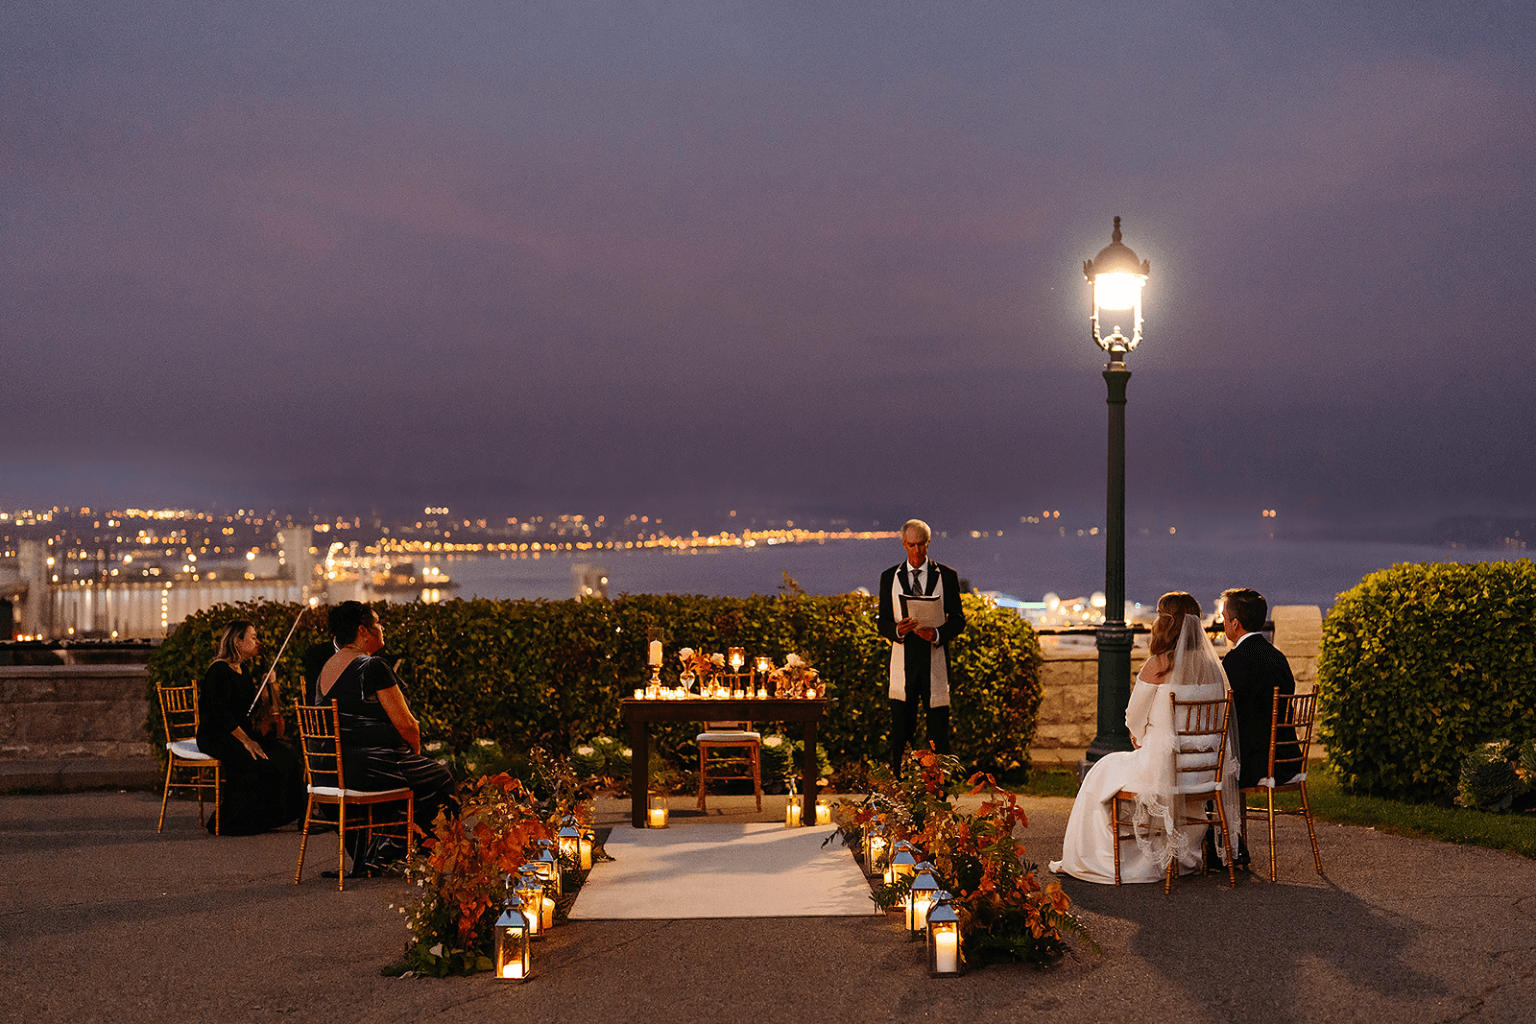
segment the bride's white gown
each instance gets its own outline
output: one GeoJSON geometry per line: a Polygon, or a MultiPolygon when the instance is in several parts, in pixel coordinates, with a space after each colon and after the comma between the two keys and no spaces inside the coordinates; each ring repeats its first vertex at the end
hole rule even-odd
{"type": "MultiPolygon", "coordinates": [[[[1171,774],[1174,733],[1168,692],[1175,691],[1180,700],[1218,700],[1225,695],[1225,679],[1218,668],[1215,676],[1207,672],[1186,674],[1204,679],[1194,685],[1173,681],[1182,677],[1177,666],[1161,685],[1147,682],[1145,666],[1135,685],[1126,712],[1127,727],[1140,745],[1133,751],[1109,753],[1096,762],[1084,780],[1074,802],[1064,840],[1062,859],[1049,864],[1050,871],[1097,883],[1114,884],[1115,874],[1110,802],[1121,789],[1145,794],[1155,792],[1171,774]]],[[[1149,842],[1126,841],[1122,843],[1120,875],[1122,883],[1148,883],[1163,880],[1170,842],[1154,813],[1149,842]]],[[[1201,834],[1197,831],[1184,838],[1175,832],[1172,855],[1178,857],[1181,873],[1201,867],[1201,834]]],[[[1193,798],[1204,804],[1208,796],[1193,798]]]]}

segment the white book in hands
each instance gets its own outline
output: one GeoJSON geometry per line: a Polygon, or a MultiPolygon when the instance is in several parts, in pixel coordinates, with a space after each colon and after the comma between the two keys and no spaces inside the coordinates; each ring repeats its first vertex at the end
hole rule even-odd
{"type": "Polygon", "coordinates": [[[903,616],[915,619],[919,628],[927,628],[940,629],[946,620],[941,595],[924,596],[901,594],[903,616]]]}

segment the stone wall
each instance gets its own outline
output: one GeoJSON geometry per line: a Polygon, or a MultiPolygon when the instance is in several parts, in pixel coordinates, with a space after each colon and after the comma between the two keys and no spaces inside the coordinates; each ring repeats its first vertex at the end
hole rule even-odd
{"type": "Polygon", "coordinates": [[[64,759],[151,757],[152,753],[143,725],[149,715],[146,697],[147,665],[0,666],[0,760],[46,761],[64,759]]]}
{"type": "MultiPolygon", "coordinates": [[[[1031,757],[1038,766],[1065,763],[1075,766],[1097,734],[1097,652],[1090,637],[1041,637],[1043,660],[1042,673],[1043,695],[1031,757]]],[[[1316,686],[1318,657],[1321,640],[1321,610],[1316,606],[1277,606],[1270,614],[1275,627],[1273,643],[1287,656],[1300,693],[1311,692],[1316,686]]],[[[1146,635],[1138,635],[1132,655],[1132,676],[1139,672],[1147,656],[1146,635]]],[[[1226,649],[1224,639],[1217,653],[1224,656],[1226,649]]]]}

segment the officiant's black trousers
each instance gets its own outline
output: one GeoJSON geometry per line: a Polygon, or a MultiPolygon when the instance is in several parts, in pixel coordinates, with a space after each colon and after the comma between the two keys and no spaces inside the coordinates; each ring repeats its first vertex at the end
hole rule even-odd
{"type": "MultiPolygon", "coordinates": [[[[915,734],[919,704],[928,704],[930,699],[929,687],[926,682],[917,687],[907,682],[907,700],[891,700],[891,737],[890,762],[893,773],[899,779],[901,775],[901,760],[907,746],[915,734]]],[[[950,754],[949,732],[950,710],[948,706],[934,707],[929,704],[927,712],[927,736],[937,753],[950,754]]]]}

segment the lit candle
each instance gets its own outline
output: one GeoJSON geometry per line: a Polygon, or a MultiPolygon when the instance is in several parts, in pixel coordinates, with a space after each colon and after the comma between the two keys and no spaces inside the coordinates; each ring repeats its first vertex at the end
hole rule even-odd
{"type": "Polygon", "coordinates": [[[648,665],[653,666],[660,666],[662,662],[662,643],[656,639],[649,642],[648,665]]]}
{"type": "Polygon", "coordinates": [[[944,973],[955,973],[958,969],[958,954],[959,936],[955,931],[945,930],[934,933],[933,940],[935,944],[935,964],[938,971],[944,973]]]}
{"type": "Polygon", "coordinates": [[[545,896],[542,902],[542,915],[541,925],[543,929],[548,930],[553,928],[554,924],[555,902],[552,898],[545,896]]]}
{"type": "Polygon", "coordinates": [[[537,906],[529,906],[524,908],[523,913],[528,925],[528,931],[530,938],[537,938],[541,936],[541,915],[537,906]]]}
{"type": "Polygon", "coordinates": [[[503,970],[502,977],[515,980],[523,978],[523,966],[520,960],[504,965],[503,970]]]}
{"type": "Polygon", "coordinates": [[[653,828],[662,828],[666,827],[667,821],[667,809],[663,807],[649,809],[649,825],[653,828]]]}
{"type": "Polygon", "coordinates": [[[634,689],[634,699],[645,699],[645,692],[644,688],[634,689]]]}
{"type": "Polygon", "coordinates": [[[806,699],[815,699],[817,695],[817,690],[813,687],[808,687],[805,692],[806,699]]]}
{"type": "Polygon", "coordinates": [[[593,844],[591,838],[584,835],[580,838],[578,845],[580,869],[584,871],[591,869],[592,865],[593,844]]]}
{"type": "Polygon", "coordinates": [[[831,809],[829,805],[823,802],[816,803],[816,823],[818,826],[831,824],[831,809]]]}
{"type": "Polygon", "coordinates": [[[757,692],[757,699],[766,699],[768,695],[766,688],[759,688],[757,692]]]}
{"type": "Polygon", "coordinates": [[[786,827],[797,827],[801,824],[802,812],[802,805],[797,801],[793,800],[787,805],[786,814],[786,827]]]}

